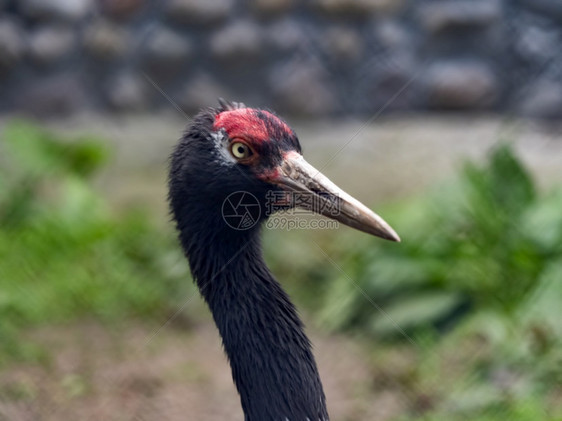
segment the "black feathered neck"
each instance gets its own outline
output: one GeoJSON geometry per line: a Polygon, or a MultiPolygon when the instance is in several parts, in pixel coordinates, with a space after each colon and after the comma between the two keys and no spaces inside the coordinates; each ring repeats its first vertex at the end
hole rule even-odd
{"type": "Polygon", "coordinates": [[[230,362],[233,378],[239,392],[246,421],[300,420],[328,420],[325,399],[311,347],[295,308],[284,291],[268,270],[262,258],[258,233],[256,230],[245,239],[239,238],[234,241],[224,241],[209,247],[198,247],[196,252],[189,258],[193,273],[202,293],[210,308],[223,341],[223,345],[230,362]]]}
{"type": "Polygon", "coordinates": [[[228,168],[213,162],[212,125],[216,110],[210,110],[196,117],[195,121],[178,145],[172,155],[169,181],[169,195],[172,213],[176,222],[180,240],[190,265],[193,276],[210,309],[223,341],[224,348],[230,362],[233,378],[240,395],[246,421],[328,421],[324,394],[310,344],[294,306],[266,266],[262,256],[260,241],[260,222],[250,229],[244,231],[230,229],[222,218],[221,204],[228,195],[236,191],[250,191],[264,207],[266,193],[271,187],[261,181],[253,179],[251,173],[241,174],[238,168],[228,168]]]}

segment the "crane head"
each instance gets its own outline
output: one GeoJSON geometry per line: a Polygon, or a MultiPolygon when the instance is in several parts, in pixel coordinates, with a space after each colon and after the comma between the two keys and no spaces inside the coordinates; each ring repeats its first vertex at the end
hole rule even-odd
{"type": "Polygon", "coordinates": [[[398,235],[382,218],[338,187],[304,159],[298,138],[288,124],[271,112],[247,107],[243,104],[219,100],[220,107],[210,109],[199,114],[173,154],[170,181],[172,191],[185,189],[184,193],[204,202],[209,206],[220,203],[229,195],[238,191],[246,191],[256,197],[265,210],[262,214],[263,219],[278,209],[298,207],[327,217],[364,232],[393,241],[400,241],[398,235]]]}

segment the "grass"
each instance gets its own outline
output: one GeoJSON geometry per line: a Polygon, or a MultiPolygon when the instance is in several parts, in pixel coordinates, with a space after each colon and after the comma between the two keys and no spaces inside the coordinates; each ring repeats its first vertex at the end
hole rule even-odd
{"type": "Polygon", "coordinates": [[[339,251],[344,274],[331,282],[319,313],[320,320],[330,329],[356,331],[391,344],[412,341],[421,357],[416,363],[416,374],[410,386],[413,394],[434,396],[436,402],[413,417],[431,420],[482,419],[560,419],[562,406],[561,370],[562,342],[559,307],[562,295],[562,190],[539,193],[530,174],[506,145],[493,150],[484,164],[467,163],[454,182],[441,187],[421,198],[413,198],[387,209],[391,225],[398,228],[403,240],[402,244],[385,244],[369,239],[349,248],[347,243],[339,251]],[[363,295],[368,293],[385,312],[377,311],[363,295]]]}
{"type": "Polygon", "coordinates": [[[92,189],[89,181],[108,159],[109,153],[102,142],[93,138],[61,139],[30,124],[17,121],[8,125],[3,134],[0,173],[0,252],[2,256],[0,302],[0,364],[13,358],[36,359],[40,353],[18,339],[22,330],[37,325],[69,321],[85,317],[93,317],[109,323],[132,317],[148,318],[171,312],[176,300],[193,288],[189,279],[187,264],[173,238],[157,230],[147,215],[136,209],[115,215],[101,196],[92,189]]]}

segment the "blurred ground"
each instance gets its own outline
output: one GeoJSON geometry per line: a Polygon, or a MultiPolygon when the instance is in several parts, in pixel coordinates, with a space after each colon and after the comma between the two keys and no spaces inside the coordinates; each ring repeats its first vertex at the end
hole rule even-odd
{"type": "MultiPolygon", "coordinates": [[[[0,419],[24,421],[39,420],[165,420],[196,419],[201,421],[222,420],[242,420],[243,416],[227,363],[222,353],[220,339],[214,327],[207,321],[189,330],[173,328],[163,329],[156,337],[146,325],[130,325],[118,331],[111,331],[95,323],[82,323],[64,327],[49,327],[30,333],[31,338],[51,351],[55,357],[48,367],[14,366],[3,373],[0,385],[4,399],[0,399],[0,419]]],[[[373,396],[372,389],[377,380],[366,355],[357,344],[347,338],[313,333],[312,338],[332,417],[337,420],[386,420],[400,412],[402,408],[400,396],[397,392],[381,392],[373,396]]]]}

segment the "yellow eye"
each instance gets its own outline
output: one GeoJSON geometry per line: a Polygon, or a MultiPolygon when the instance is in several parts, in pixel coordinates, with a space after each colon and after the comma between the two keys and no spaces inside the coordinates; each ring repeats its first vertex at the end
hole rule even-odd
{"type": "Polygon", "coordinates": [[[231,154],[237,159],[246,159],[253,155],[252,150],[245,143],[239,142],[233,142],[230,147],[231,154]]]}

